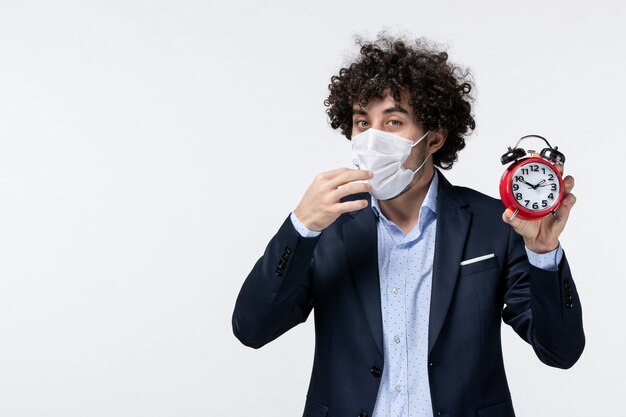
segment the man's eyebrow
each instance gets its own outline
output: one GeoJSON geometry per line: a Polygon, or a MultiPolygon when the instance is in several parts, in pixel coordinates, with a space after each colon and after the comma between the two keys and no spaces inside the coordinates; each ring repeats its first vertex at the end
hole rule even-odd
{"type": "Polygon", "coordinates": [[[383,111],[383,114],[393,113],[396,112],[403,113],[408,115],[409,113],[406,109],[401,106],[393,106],[395,107],[388,108],[383,111]]]}
{"type": "MultiPolygon", "coordinates": [[[[409,115],[409,113],[406,109],[401,106],[394,106],[383,110],[383,114],[387,114],[396,112],[405,114],[409,115]]],[[[353,108],[353,115],[358,115],[367,116],[368,114],[367,112],[361,109],[357,108],[353,108]]]]}

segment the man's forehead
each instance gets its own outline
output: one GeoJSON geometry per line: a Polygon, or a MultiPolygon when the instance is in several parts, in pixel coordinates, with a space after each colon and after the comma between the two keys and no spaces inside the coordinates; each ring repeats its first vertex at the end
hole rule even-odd
{"type": "Polygon", "coordinates": [[[398,101],[392,92],[387,90],[380,96],[374,96],[363,99],[356,100],[353,104],[353,111],[362,110],[367,110],[367,107],[371,107],[378,104],[385,105],[382,107],[388,108],[395,107],[399,109],[403,109],[408,112],[411,112],[412,108],[410,101],[410,94],[404,90],[400,92],[400,100],[398,101]],[[363,102],[365,102],[366,106],[363,106],[363,102]]]}

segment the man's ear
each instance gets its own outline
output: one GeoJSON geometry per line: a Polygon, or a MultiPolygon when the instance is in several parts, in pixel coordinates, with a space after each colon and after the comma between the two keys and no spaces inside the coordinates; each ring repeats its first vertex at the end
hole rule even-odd
{"type": "Polygon", "coordinates": [[[448,133],[447,129],[443,128],[432,129],[426,139],[427,141],[427,149],[428,153],[433,154],[441,148],[444,144],[448,133]]]}

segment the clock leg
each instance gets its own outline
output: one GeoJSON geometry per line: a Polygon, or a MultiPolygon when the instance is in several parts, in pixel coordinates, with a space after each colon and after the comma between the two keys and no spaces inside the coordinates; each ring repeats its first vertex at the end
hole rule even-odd
{"type": "Polygon", "coordinates": [[[517,209],[508,220],[509,224],[510,223],[515,219],[519,212],[519,209],[517,209]]]}
{"type": "Polygon", "coordinates": [[[562,220],[560,218],[554,210],[552,210],[551,213],[558,223],[559,222],[562,220]]]}

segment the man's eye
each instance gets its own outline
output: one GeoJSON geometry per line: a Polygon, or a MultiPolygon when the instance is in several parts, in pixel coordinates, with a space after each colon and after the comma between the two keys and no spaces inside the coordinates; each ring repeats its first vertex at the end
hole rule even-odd
{"type": "Polygon", "coordinates": [[[398,120],[392,119],[393,120],[389,120],[388,123],[393,126],[401,126],[402,124],[402,122],[398,120]]]}
{"type": "Polygon", "coordinates": [[[367,126],[367,121],[363,120],[357,120],[355,123],[356,126],[362,128],[368,127],[367,126]]]}

